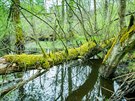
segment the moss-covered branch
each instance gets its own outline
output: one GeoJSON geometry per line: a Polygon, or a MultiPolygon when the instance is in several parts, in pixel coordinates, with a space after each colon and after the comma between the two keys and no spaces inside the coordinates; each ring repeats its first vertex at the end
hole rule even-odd
{"type": "Polygon", "coordinates": [[[29,70],[34,69],[48,69],[55,65],[57,65],[64,62],[65,61],[67,61],[80,58],[81,57],[85,56],[85,54],[90,54],[91,57],[98,53],[94,53],[93,55],[93,51],[90,50],[96,49],[94,50],[98,52],[99,52],[104,48],[110,44],[112,43],[113,39],[109,39],[111,40],[107,40],[107,41],[102,43],[97,46],[101,48],[95,48],[97,47],[96,43],[95,43],[91,41],[90,41],[86,43],[85,43],[79,47],[78,48],[74,48],[68,49],[68,53],[64,51],[55,52],[55,53],[50,52],[46,57],[42,57],[44,56],[42,54],[38,55],[31,55],[33,54],[29,55],[28,54],[12,55],[7,55],[3,56],[3,57],[0,61],[1,61],[0,64],[0,74],[10,73],[13,72],[29,70]]]}

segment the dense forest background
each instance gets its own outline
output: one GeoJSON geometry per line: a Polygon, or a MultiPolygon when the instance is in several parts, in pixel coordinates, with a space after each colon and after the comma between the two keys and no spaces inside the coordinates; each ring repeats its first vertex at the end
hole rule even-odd
{"type": "Polygon", "coordinates": [[[17,40],[23,40],[20,43],[24,44],[25,48],[24,51],[28,53],[32,51],[35,52],[40,52],[39,46],[37,45],[36,44],[39,39],[40,43],[42,47],[46,50],[50,49],[51,50],[58,50],[63,48],[64,47],[61,41],[62,41],[68,46],[77,46],[77,44],[80,44],[91,39],[96,41],[98,42],[109,39],[110,37],[115,36],[116,36],[120,29],[119,17],[121,14],[124,18],[124,25],[121,26],[128,26],[130,16],[127,15],[133,13],[134,13],[134,5],[135,1],[134,0],[130,0],[126,1],[125,9],[120,9],[121,7],[120,0],[97,0],[99,1],[93,0],[78,0],[43,0],[21,0],[23,1],[15,0],[1,0],[0,3],[0,16],[0,26],[1,24],[0,31],[0,38],[1,42],[0,44],[1,48],[0,52],[1,56],[5,53],[12,53],[10,52],[16,53],[16,51],[15,44],[17,47],[17,40]],[[17,33],[15,26],[18,26],[20,29],[20,39],[17,38],[17,33]],[[17,10],[19,11],[18,15],[12,6],[16,1],[17,10]],[[19,22],[15,21],[18,19],[20,21],[19,22]],[[18,16],[18,18],[17,17],[14,16],[18,16]],[[50,42],[47,41],[50,40],[50,42]],[[54,40],[55,42],[52,41],[54,40]],[[46,41],[48,42],[43,42],[46,41]]]}

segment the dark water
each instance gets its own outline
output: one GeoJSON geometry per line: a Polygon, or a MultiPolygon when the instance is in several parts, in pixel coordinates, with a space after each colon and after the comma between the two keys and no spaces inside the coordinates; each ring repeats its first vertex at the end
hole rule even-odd
{"type": "MultiPolygon", "coordinates": [[[[55,66],[52,68],[47,72],[41,76],[28,83],[24,86],[19,89],[8,94],[1,100],[5,101],[103,101],[107,98],[109,98],[114,90],[115,86],[114,87],[114,82],[107,80],[101,79],[98,75],[98,70],[101,63],[101,60],[91,60],[84,64],[81,64],[77,61],[68,62],[58,66],[57,67],[55,66]]],[[[36,71],[33,70],[33,71],[26,72],[22,74],[23,78],[27,78],[34,74],[36,71]]],[[[10,74],[9,78],[15,78],[15,74],[11,75],[10,74]]],[[[1,86],[1,90],[5,87],[1,86]]],[[[16,83],[12,83],[11,85],[14,84],[16,83]]]]}

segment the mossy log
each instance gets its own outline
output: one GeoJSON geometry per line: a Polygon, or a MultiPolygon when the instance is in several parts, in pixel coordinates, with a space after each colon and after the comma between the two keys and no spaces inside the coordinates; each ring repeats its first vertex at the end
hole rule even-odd
{"type": "Polygon", "coordinates": [[[95,47],[97,47],[96,43],[95,43],[91,41],[85,43],[79,47],[78,48],[74,48],[68,49],[68,53],[64,51],[61,51],[53,53],[51,51],[45,58],[42,54],[36,55],[21,54],[19,55],[6,55],[1,58],[0,59],[0,74],[12,73],[13,72],[23,71],[35,69],[48,69],[55,65],[57,65],[64,62],[65,61],[67,61],[75,59],[81,58],[87,54],[91,57],[98,53],[99,52],[104,48],[113,42],[114,39],[113,38],[111,39],[106,41],[98,45],[98,48],[95,47]],[[96,52],[93,55],[93,51],[90,50],[93,50],[94,48],[96,52]]]}

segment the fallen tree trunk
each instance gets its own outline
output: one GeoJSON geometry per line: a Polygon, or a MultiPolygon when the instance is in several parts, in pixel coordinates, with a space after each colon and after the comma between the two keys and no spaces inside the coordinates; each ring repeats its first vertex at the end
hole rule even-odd
{"type": "Polygon", "coordinates": [[[57,65],[65,61],[67,61],[80,58],[86,57],[86,54],[90,56],[88,57],[91,57],[98,53],[103,49],[112,43],[114,39],[113,38],[111,39],[106,41],[102,43],[97,46],[95,42],[90,41],[84,44],[77,48],[74,48],[68,49],[68,53],[64,51],[54,52],[56,53],[49,53],[45,58],[42,54],[38,55],[29,55],[25,54],[17,55],[6,55],[1,58],[0,59],[0,74],[5,74],[15,72],[19,72],[28,70],[37,69],[48,69],[55,65],[57,65]]]}

